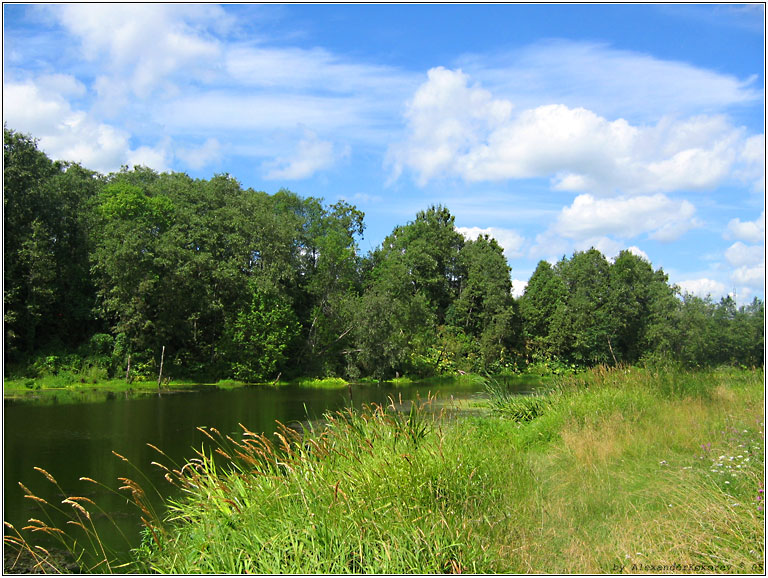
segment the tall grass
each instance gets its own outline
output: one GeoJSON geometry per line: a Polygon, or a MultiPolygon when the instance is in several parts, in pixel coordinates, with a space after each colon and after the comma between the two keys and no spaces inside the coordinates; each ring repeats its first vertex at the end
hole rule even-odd
{"type": "MultiPolygon", "coordinates": [[[[390,403],[328,414],[318,430],[298,430],[279,424],[273,437],[243,429],[239,436],[224,435],[212,428],[200,428],[210,442],[183,466],[169,463],[162,451],[155,465],[178,490],[164,515],[151,511],[140,484],[124,478],[122,490],[130,494],[147,529],[130,568],[141,572],[234,574],[407,573],[761,573],[764,556],[764,372],[723,369],[705,372],[629,367],[599,369],[555,378],[545,392],[518,397],[491,382],[488,415],[456,417],[427,410],[433,400],[410,402],[390,399],[390,403]]],[[[87,569],[115,572],[115,565],[89,530],[87,516],[78,519],[89,552],[87,569]]],[[[5,542],[39,555],[41,568],[53,569],[45,555],[13,529],[5,542]]],[[[32,520],[26,532],[58,533],[49,524],[32,520]]],[[[76,516],[85,514],[64,501],[76,516]]]]}
{"type": "Polygon", "coordinates": [[[173,480],[181,489],[185,498],[171,502],[169,528],[157,544],[147,542],[141,554],[149,570],[165,573],[434,573],[493,570],[493,560],[471,521],[485,510],[480,506],[488,480],[480,465],[456,446],[447,444],[439,421],[424,413],[423,403],[399,404],[392,399],[387,407],[372,405],[359,412],[348,410],[327,415],[323,432],[300,432],[280,425],[274,439],[245,430],[241,441],[212,430],[204,430],[217,447],[213,453],[202,453],[182,471],[174,472],[173,480]]]}
{"type": "Polygon", "coordinates": [[[763,497],[764,456],[763,371],[748,372],[725,369],[703,372],[630,368],[597,369],[558,380],[546,397],[545,411],[533,420],[521,420],[518,402],[496,399],[497,411],[518,426],[512,441],[522,451],[537,485],[516,500],[529,505],[523,524],[526,545],[515,551],[510,561],[515,572],[580,573],[623,572],[650,573],[761,573],[764,554],[764,514],[763,497]]]}

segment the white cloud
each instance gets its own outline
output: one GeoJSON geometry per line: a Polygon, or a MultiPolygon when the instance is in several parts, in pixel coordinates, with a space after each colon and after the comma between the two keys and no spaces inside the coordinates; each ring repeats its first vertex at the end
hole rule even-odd
{"type": "Polygon", "coordinates": [[[409,75],[387,66],[361,64],[348,61],[321,48],[306,49],[295,47],[276,47],[236,45],[226,48],[225,67],[230,79],[241,86],[298,90],[319,90],[336,93],[353,93],[370,92],[393,95],[412,89],[416,80],[409,75]]]}
{"type": "Polygon", "coordinates": [[[468,87],[468,78],[460,71],[451,71],[438,66],[428,71],[428,81],[420,86],[409,103],[405,115],[408,121],[410,133],[408,142],[401,146],[392,146],[389,155],[397,174],[406,166],[415,168],[419,174],[419,180],[422,184],[440,173],[453,170],[451,165],[481,143],[482,136],[498,124],[507,122],[513,105],[505,100],[494,100],[489,92],[478,87],[468,87]]]}
{"type": "Polygon", "coordinates": [[[651,262],[651,261],[647,254],[639,248],[635,246],[631,246],[625,249],[634,255],[643,259],[649,263],[651,262]]]}
{"type": "Polygon", "coordinates": [[[594,237],[576,240],[575,245],[575,249],[579,251],[585,251],[594,248],[601,252],[609,261],[612,261],[624,247],[621,243],[607,236],[603,236],[599,237],[594,237]]]}
{"type": "Polygon", "coordinates": [[[747,139],[741,152],[740,159],[740,163],[736,171],[736,176],[746,182],[752,183],[754,192],[765,193],[765,160],[766,156],[765,143],[765,136],[762,134],[753,136],[747,139]]]}
{"type": "Polygon", "coordinates": [[[170,170],[170,162],[171,154],[168,149],[169,141],[167,140],[161,146],[155,147],[142,146],[128,153],[127,158],[127,162],[128,166],[145,166],[161,172],[170,170]]]}
{"type": "Polygon", "coordinates": [[[736,239],[754,243],[764,241],[765,237],[765,212],[763,211],[759,217],[754,221],[749,221],[743,222],[737,218],[732,219],[728,224],[728,228],[723,237],[727,239],[736,239]]]}
{"type": "Polygon", "coordinates": [[[602,115],[631,117],[634,122],[654,122],[661,116],[682,116],[720,110],[726,107],[759,102],[763,95],[755,78],[740,79],[735,76],[698,68],[688,63],[658,59],[648,54],[616,49],[601,43],[564,40],[551,40],[538,42],[515,51],[493,55],[486,54],[465,58],[460,65],[496,92],[504,94],[524,107],[533,107],[542,102],[558,102],[570,107],[585,107],[602,115]]]}
{"type": "Polygon", "coordinates": [[[219,163],[222,157],[222,147],[218,140],[214,138],[208,138],[201,146],[192,148],[181,148],[176,151],[176,156],[192,169],[198,170],[209,165],[219,163]]]}
{"type": "Polygon", "coordinates": [[[143,146],[133,150],[130,145],[129,134],[125,131],[106,123],[99,122],[83,111],[73,109],[65,98],[53,90],[57,86],[62,87],[65,92],[78,94],[80,90],[77,83],[60,74],[57,78],[43,77],[42,84],[46,91],[34,81],[19,83],[8,83],[4,84],[3,111],[4,120],[11,128],[38,138],[40,148],[53,159],[77,162],[90,169],[102,172],[108,172],[119,169],[123,164],[145,164],[159,171],[168,167],[168,155],[162,146],[155,148],[143,146]]]}
{"type": "Polygon", "coordinates": [[[509,100],[497,97],[477,84],[471,85],[469,76],[460,70],[436,68],[429,71],[427,80],[421,85],[408,105],[405,115],[408,125],[405,141],[392,146],[389,155],[397,176],[405,169],[413,170],[421,186],[434,177],[459,177],[471,182],[544,177],[551,177],[553,189],[596,194],[650,194],[684,189],[703,190],[714,188],[746,166],[752,166],[761,144],[746,137],[745,130],[734,126],[723,116],[699,116],[678,120],[666,116],[654,124],[633,125],[621,118],[609,120],[583,107],[572,108],[562,104],[548,104],[520,110],[509,100]]]}
{"type": "Polygon", "coordinates": [[[278,131],[297,126],[306,126],[322,132],[354,127],[357,121],[365,124],[365,103],[355,97],[333,97],[325,95],[299,94],[242,94],[237,91],[225,91],[218,90],[199,92],[181,97],[154,109],[153,114],[158,123],[162,121],[170,130],[180,134],[201,133],[209,131],[236,131],[240,133],[254,131],[278,131]]]}
{"type": "Polygon", "coordinates": [[[221,7],[210,5],[191,6],[159,4],[67,4],[48,7],[68,31],[80,40],[81,52],[86,60],[99,62],[103,66],[104,73],[97,85],[105,104],[113,106],[127,102],[126,89],[140,98],[145,98],[158,89],[173,90],[175,81],[203,80],[216,70],[221,53],[219,44],[206,31],[211,28],[225,27],[232,22],[221,7]]]}
{"type": "Polygon", "coordinates": [[[529,251],[528,256],[531,259],[544,259],[553,265],[558,262],[560,258],[573,250],[573,245],[569,241],[558,235],[550,228],[543,233],[536,235],[535,243],[529,251]]]}
{"type": "Polygon", "coordinates": [[[725,252],[725,257],[729,264],[736,267],[747,265],[755,265],[764,261],[764,245],[757,245],[749,246],[739,241],[730,246],[725,252]]]}
{"type": "Polygon", "coordinates": [[[302,139],[297,143],[295,151],[288,157],[284,157],[265,163],[264,167],[268,170],[265,178],[273,180],[283,179],[288,180],[295,180],[307,178],[319,171],[330,168],[339,160],[349,155],[349,148],[338,150],[332,142],[322,140],[314,132],[306,130],[302,139]]]}
{"type": "Polygon", "coordinates": [[[49,75],[42,75],[36,78],[35,84],[43,94],[55,94],[68,97],[83,97],[86,93],[86,89],[85,85],[72,75],[64,74],[51,74],[49,75]]]}
{"type": "Polygon", "coordinates": [[[525,242],[524,237],[517,232],[513,230],[494,227],[483,228],[475,227],[456,227],[456,230],[469,240],[474,240],[483,234],[495,239],[502,248],[507,259],[522,256],[522,248],[525,242]]]}
{"type": "Polygon", "coordinates": [[[710,295],[714,297],[725,295],[727,291],[726,286],[721,282],[707,278],[700,278],[682,281],[677,283],[680,288],[682,293],[687,293],[704,298],[710,295]]]}
{"type": "Polygon", "coordinates": [[[731,281],[736,284],[748,287],[754,291],[764,291],[765,281],[765,250],[763,244],[757,245],[746,245],[739,240],[728,248],[725,252],[726,261],[734,268],[731,272],[730,277],[731,281]]]}
{"type": "Polygon", "coordinates": [[[597,199],[590,194],[578,195],[570,207],[565,207],[552,227],[553,231],[565,237],[582,241],[598,236],[609,234],[617,235],[623,238],[632,238],[647,233],[650,238],[663,241],[675,240],[688,230],[699,225],[694,216],[696,208],[688,201],[674,201],[661,194],[651,196],[621,197],[614,199],[597,199]]]}
{"type": "Polygon", "coordinates": [[[755,266],[741,266],[734,270],[731,275],[731,279],[736,283],[744,285],[751,289],[764,291],[765,283],[765,266],[763,262],[755,266]]]}
{"type": "Polygon", "coordinates": [[[512,279],[512,289],[511,293],[514,298],[519,298],[523,295],[529,281],[527,280],[512,279]]]}

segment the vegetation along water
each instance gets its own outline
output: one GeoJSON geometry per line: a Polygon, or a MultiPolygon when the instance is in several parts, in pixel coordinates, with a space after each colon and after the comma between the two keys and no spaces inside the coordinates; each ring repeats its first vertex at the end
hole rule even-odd
{"type": "MultiPolygon", "coordinates": [[[[761,573],[764,559],[764,447],[763,372],[725,368],[703,371],[603,366],[558,378],[534,395],[513,395],[501,382],[487,382],[488,399],[464,402],[483,407],[481,413],[426,412],[431,400],[403,404],[396,396],[386,403],[329,411],[322,420],[303,429],[277,425],[274,437],[243,427],[235,434],[204,426],[197,431],[208,441],[191,460],[175,464],[161,447],[151,447],[155,466],[166,482],[146,479],[138,470],[121,478],[121,494],[131,499],[144,526],[143,539],[126,561],[108,550],[90,526],[99,514],[99,505],[82,494],[46,504],[30,489],[26,499],[42,511],[59,507],[73,524],[60,524],[68,533],[62,536],[41,512],[25,528],[6,528],[6,546],[19,547],[48,570],[62,569],[63,559],[48,559],[33,541],[40,534],[62,539],[75,554],[79,570],[176,573],[433,573],[452,572],[577,573],[761,573]],[[150,494],[165,487],[170,497],[161,510],[150,494]]],[[[53,487],[59,482],[46,470],[39,472],[40,481],[53,487]]],[[[82,487],[96,486],[98,481],[85,478],[82,487]]],[[[111,458],[130,470],[122,455],[111,458]]]]}
{"type": "MultiPolygon", "coordinates": [[[[273,194],[244,188],[227,173],[205,180],[133,166],[105,176],[74,163],[49,160],[32,137],[4,127],[4,394],[7,414],[35,399],[37,411],[66,406],[71,419],[59,425],[64,445],[30,451],[12,432],[32,441],[37,434],[34,418],[5,429],[5,455],[27,465],[50,494],[24,479],[21,500],[44,511],[5,526],[6,545],[40,568],[177,572],[589,572],[673,570],[755,572],[763,561],[763,371],[764,357],[764,303],[760,298],[739,306],[729,296],[717,301],[681,293],[662,270],[627,250],[610,261],[595,248],[539,263],[520,298],[512,296],[509,264],[496,240],[484,234],[469,240],[459,233],[448,207],[428,206],[364,256],[359,249],[366,215],[345,201],[330,204],[283,189],[273,194]],[[464,401],[464,413],[429,411],[413,398],[369,399],[367,408],[330,404],[321,420],[276,426],[245,404],[241,428],[219,429],[212,420],[220,406],[210,402],[191,429],[197,456],[178,456],[157,445],[174,422],[166,411],[189,395],[291,391],[300,382],[339,397],[388,381],[399,385],[463,375],[496,375],[484,384],[487,400],[464,401]],[[106,480],[78,474],[93,491],[73,494],[67,482],[39,464],[54,451],[78,457],[77,425],[90,423],[100,432],[106,480]],[[112,446],[115,435],[143,402],[157,413],[141,415],[142,432],[159,432],[138,456],[126,456],[112,446]],[[118,535],[130,525],[143,527],[143,539],[127,559],[112,550],[105,527],[118,535]],[[545,376],[546,393],[512,396],[503,381],[521,375],[545,376]],[[127,526],[112,504],[128,497],[138,513],[127,526]],[[74,558],[46,549],[58,537],[76,552],[74,558]]],[[[280,405],[274,400],[259,406],[265,412],[280,405]]]]}

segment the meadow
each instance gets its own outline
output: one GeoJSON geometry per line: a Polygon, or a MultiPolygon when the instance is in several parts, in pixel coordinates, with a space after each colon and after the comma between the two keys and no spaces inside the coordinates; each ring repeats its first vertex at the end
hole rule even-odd
{"type": "Polygon", "coordinates": [[[244,429],[238,438],[201,427],[211,443],[187,464],[170,464],[159,447],[156,466],[181,490],[162,513],[150,508],[141,479],[124,479],[121,491],[134,501],[145,526],[143,543],[122,566],[105,551],[88,523],[97,506],[73,495],[61,505],[73,512],[67,535],[35,518],[26,529],[6,528],[6,545],[21,548],[49,572],[63,566],[35,547],[31,536],[38,532],[61,538],[83,571],[183,573],[732,573],[763,574],[764,553],[764,371],[727,368],[693,371],[676,368],[599,367],[554,379],[534,395],[512,395],[503,384],[489,380],[481,413],[460,407],[430,411],[432,400],[409,402],[393,398],[388,405],[326,414],[323,426],[301,431],[280,425],[271,437],[244,429]]]}

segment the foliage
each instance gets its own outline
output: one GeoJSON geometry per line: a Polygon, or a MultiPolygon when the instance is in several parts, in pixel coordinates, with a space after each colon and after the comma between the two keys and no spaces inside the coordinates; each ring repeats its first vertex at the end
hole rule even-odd
{"type": "Polygon", "coordinates": [[[246,189],[228,173],[204,181],[181,173],[160,173],[139,165],[102,176],[75,164],[50,160],[31,138],[4,127],[4,304],[6,376],[56,377],[65,382],[124,376],[129,362],[135,379],[155,379],[164,350],[164,368],[174,376],[209,382],[232,377],[244,380],[308,377],[346,379],[438,376],[460,372],[498,373],[531,369],[557,373],[603,364],[679,362],[690,368],[726,364],[754,367],[764,364],[764,301],[738,307],[729,296],[718,302],[678,293],[663,271],[625,250],[611,263],[596,249],[575,253],[553,265],[540,262],[520,299],[511,297],[511,269],[498,242],[485,234],[468,240],[455,228],[455,218],[445,206],[433,206],[417,213],[413,221],[395,228],[379,247],[362,256],[358,244],[365,230],[364,213],[342,200],[332,204],[283,189],[274,194],[246,189]]]}
{"type": "Polygon", "coordinates": [[[223,357],[231,363],[232,378],[248,382],[258,382],[279,377],[276,372],[286,358],[285,353],[291,342],[298,336],[299,324],[293,311],[285,300],[275,294],[256,290],[253,294],[250,307],[238,313],[232,323],[225,331],[222,348],[223,357]]]}

